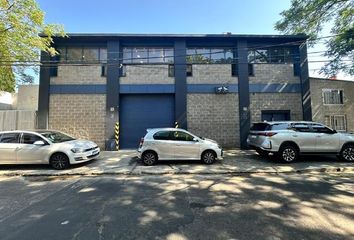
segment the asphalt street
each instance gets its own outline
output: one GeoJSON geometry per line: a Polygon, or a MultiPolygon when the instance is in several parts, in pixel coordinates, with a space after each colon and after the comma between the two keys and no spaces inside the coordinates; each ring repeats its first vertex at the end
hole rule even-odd
{"type": "Polygon", "coordinates": [[[252,174],[239,176],[225,175],[174,175],[152,176],[147,175],[137,176],[57,177],[12,177],[0,178],[0,236],[2,240],[14,239],[18,240],[29,239],[155,239],[354,239],[354,174],[291,174],[287,175],[267,174],[252,174]]]}

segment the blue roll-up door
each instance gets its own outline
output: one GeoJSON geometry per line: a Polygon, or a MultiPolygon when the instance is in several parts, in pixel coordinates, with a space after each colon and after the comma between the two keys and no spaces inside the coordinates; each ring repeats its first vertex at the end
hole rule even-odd
{"type": "Polygon", "coordinates": [[[120,104],[120,149],[133,149],[137,148],[140,140],[146,133],[146,128],[173,127],[174,125],[174,95],[161,94],[157,95],[153,94],[141,94],[137,95],[133,94],[121,95],[120,104]]]}

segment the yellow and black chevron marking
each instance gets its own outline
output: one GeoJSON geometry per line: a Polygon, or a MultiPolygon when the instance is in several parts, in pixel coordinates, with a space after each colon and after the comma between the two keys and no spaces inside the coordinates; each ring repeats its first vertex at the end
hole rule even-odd
{"type": "Polygon", "coordinates": [[[175,123],[175,128],[178,128],[179,126],[177,120],[175,123]]]}
{"type": "Polygon", "coordinates": [[[116,122],[115,127],[115,136],[116,150],[119,150],[119,122],[116,122]]]}

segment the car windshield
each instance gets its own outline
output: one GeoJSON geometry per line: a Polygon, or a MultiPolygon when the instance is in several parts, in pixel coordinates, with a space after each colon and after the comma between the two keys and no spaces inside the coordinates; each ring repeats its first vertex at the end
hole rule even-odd
{"type": "Polygon", "coordinates": [[[47,132],[40,132],[41,135],[49,140],[53,143],[59,143],[69,141],[75,140],[75,138],[73,138],[67,135],[60,132],[57,132],[49,131],[47,132]]]}

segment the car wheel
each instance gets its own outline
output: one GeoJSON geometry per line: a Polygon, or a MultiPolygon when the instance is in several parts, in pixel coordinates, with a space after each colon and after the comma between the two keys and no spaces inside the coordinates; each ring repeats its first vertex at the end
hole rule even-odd
{"type": "Polygon", "coordinates": [[[341,159],[345,160],[346,161],[353,162],[354,160],[354,145],[347,145],[345,146],[344,146],[340,154],[341,159]]]}
{"type": "Polygon", "coordinates": [[[145,152],[142,156],[142,160],[145,165],[150,166],[156,164],[157,160],[157,154],[153,152],[149,151],[150,152],[145,152]]]}
{"type": "Polygon", "coordinates": [[[283,147],[282,147],[280,151],[279,152],[279,156],[282,161],[286,163],[290,163],[296,161],[298,159],[298,155],[299,155],[298,151],[294,146],[288,145],[283,147]]]}
{"type": "Polygon", "coordinates": [[[269,153],[260,149],[257,149],[256,152],[262,157],[268,157],[269,153]]]}
{"type": "Polygon", "coordinates": [[[50,164],[54,169],[61,170],[68,168],[70,165],[69,158],[63,153],[56,153],[52,155],[50,159],[50,164]]]}
{"type": "Polygon", "coordinates": [[[212,164],[214,163],[216,158],[216,154],[212,151],[205,151],[202,155],[201,159],[203,163],[208,164],[212,164]]]}

